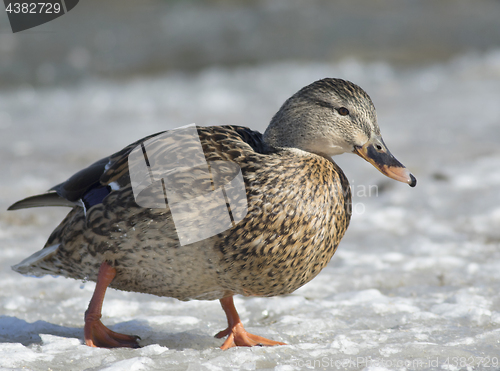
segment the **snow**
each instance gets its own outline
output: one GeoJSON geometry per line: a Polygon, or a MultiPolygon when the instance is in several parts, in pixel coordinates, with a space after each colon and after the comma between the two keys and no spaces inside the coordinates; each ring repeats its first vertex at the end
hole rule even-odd
{"type": "Polygon", "coordinates": [[[292,62],[233,68],[210,68],[195,74],[172,73],[160,76],[120,81],[88,80],[78,86],[33,88],[29,86],[0,90],[1,211],[22,197],[41,192],[63,180],[82,167],[150,133],[194,123],[201,125],[239,124],[262,130],[282,102],[301,87],[323,76],[348,78],[364,87],[374,100],[385,141],[395,156],[409,168],[419,180],[416,189],[386,178],[356,156],[344,155],[336,158],[353,185],[355,212],[348,231],[332,261],[318,277],[291,295],[271,298],[235,298],[235,304],[248,331],[290,344],[271,348],[241,348],[220,351],[222,341],[212,336],[226,327],[226,319],[217,301],[180,302],[173,299],[108,290],[103,309],[103,322],[115,331],[141,336],[141,349],[94,349],[83,345],[83,316],[95,283],[50,277],[36,278],[20,276],[9,268],[42,247],[49,234],[68,210],[53,208],[0,213],[0,369],[59,370],[261,370],[346,369],[359,370],[498,369],[500,354],[500,151],[497,144],[500,133],[500,50],[480,55],[467,55],[441,64],[404,69],[381,63],[364,63],[353,60],[335,64],[301,63],[292,62]]]}

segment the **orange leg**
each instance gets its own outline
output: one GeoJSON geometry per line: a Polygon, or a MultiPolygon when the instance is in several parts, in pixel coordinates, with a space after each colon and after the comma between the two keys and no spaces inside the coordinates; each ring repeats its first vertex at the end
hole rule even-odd
{"type": "Polygon", "coordinates": [[[101,316],[102,305],[107,288],[116,275],[116,269],[110,266],[107,262],[101,264],[98,274],[95,290],[85,315],[84,337],[86,345],[93,347],[100,347],[109,348],[122,347],[139,348],[137,340],[141,338],[137,336],[131,336],[113,332],[103,325],[100,320],[101,316]]]}
{"type": "Polygon", "coordinates": [[[245,330],[237,312],[234,306],[233,296],[220,299],[222,307],[226,314],[228,322],[228,328],[215,335],[216,338],[221,338],[228,335],[228,337],[220,348],[223,350],[238,346],[257,346],[255,345],[263,346],[286,345],[285,343],[274,341],[255,335],[249,333],[245,330]]]}

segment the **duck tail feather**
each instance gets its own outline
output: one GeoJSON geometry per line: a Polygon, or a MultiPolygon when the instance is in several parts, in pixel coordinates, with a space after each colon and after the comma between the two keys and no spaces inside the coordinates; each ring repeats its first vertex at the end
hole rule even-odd
{"type": "Polygon", "coordinates": [[[59,248],[60,244],[50,246],[46,247],[39,251],[33,254],[19,263],[11,267],[15,271],[24,275],[31,276],[39,277],[43,276],[47,274],[57,275],[61,273],[53,266],[47,266],[46,261],[51,259],[59,248]]]}
{"type": "Polygon", "coordinates": [[[72,207],[76,206],[76,204],[60,196],[55,192],[51,192],[28,197],[15,203],[8,208],[8,210],[15,210],[29,208],[51,206],[63,206],[72,207]]]}

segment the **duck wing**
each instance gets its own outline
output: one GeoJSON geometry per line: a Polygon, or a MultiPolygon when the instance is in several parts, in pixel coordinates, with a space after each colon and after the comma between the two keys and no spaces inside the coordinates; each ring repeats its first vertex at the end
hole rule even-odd
{"type": "Polygon", "coordinates": [[[122,150],[110,156],[97,161],[89,166],[79,171],[65,181],[51,188],[45,193],[28,197],[16,202],[9,207],[8,210],[15,210],[28,208],[54,206],[63,206],[67,207],[84,206],[86,202],[89,206],[102,202],[102,200],[109,192],[107,189],[103,191],[108,184],[101,183],[101,178],[106,172],[108,167],[121,158],[125,158],[125,165],[128,154],[143,141],[161,133],[157,133],[144,138],[133,143],[126,147],[122,150]]]}

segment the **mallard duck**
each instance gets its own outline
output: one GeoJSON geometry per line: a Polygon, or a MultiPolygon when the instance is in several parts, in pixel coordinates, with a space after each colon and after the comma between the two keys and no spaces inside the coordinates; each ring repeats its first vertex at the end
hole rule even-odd
{"type": "Polygon", "coordinates": [[[284,344],[245,332],[233,302],[233,295],[272,296],[291,293],[315,277],[330,261],[349,224],[351,211],[351,193],[347,178],[331,157],[344,153],[356,153],[388,177],[415,186],[417,180],[388,150],[381,135],[372,101],[365,91],[353,83],[341,79],[325,78],[303,88],[286,101],[272,119],[264,134],[239,126],[194,127],[203,152],[185,150],[196,147],[187,131],[157,133],[131,144],[122,150],[87,167],[45,193],[16,202],[8,210],[42,206],[68,206],[72,209],[49,238],[44,248],[13,267],[19,273],[39,276],[49,274],[96,282],[95,291],[85,314],[84,336],[86,345],[101,347],[138,347],[138,336],[115,333],[101,323],[101,309],[107,287],[181,299],[219,300],[227,317],[228,327],[214,336],[227,338],[220,348],[261,345],[269,346],[284,344]],[[201,207],[174,211],[174,205],[223,188],[239,175],[244,183],[242,199],[231,198],[226,188],[224,206],[230,215],[230,223],[224,231],[212,201],[196,203],[201,207]],[[200,214],[215,226],[210,236],[196,234],[200,214]],[[181,242],[178,220],[184,220],[188,227],[181,242]],[[145,168],[144,177],[133,183],[145,168]],[[158,165],[169,167],[160,172],[158,165]],[[210,172],[202,171],[208,165],[210,172]]]}

